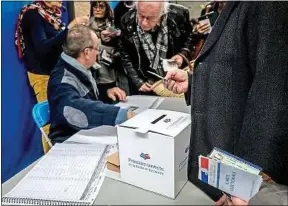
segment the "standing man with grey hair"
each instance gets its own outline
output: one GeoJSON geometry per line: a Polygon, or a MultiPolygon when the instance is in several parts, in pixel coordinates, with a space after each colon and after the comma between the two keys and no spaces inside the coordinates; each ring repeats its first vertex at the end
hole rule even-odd
{"type": "MultiPolygon", "coordinates": [[[[53,144],[57,142],[62,142],[64,141],[75,133],[82,129],[88,129],[104,125],[113,125],[121,123],[129,118],[133,116],[133,114],[124,109],[111,105],[105,104],[100,100],[96,82],[92,74],[93,72],[92,68],[97,58],[99,50],[99,40],[94,32],[86,26],[82,25],[78,25],[68,30],[67,38],[63,46],[64,51],[61,55],[61,57],[51,74],[48,85],[48,98],[50,109],[50,118],[51,124],[49,137],[51,138],[53,144]]],[[[118,88],[112,88],[107,90],[107,94],[111,99],[115,100],[126,101],[126,95],[124,91],[118,88]]]]}
{"type": "Polygon", "coordinates": [[[192,28],[189,19],[189,13],[188,9],[182,6],[169,3],[165,1],[140,1],[136,3],[135,8],[129,11],[122,17],[121,22],[120,52],[123,66],[130,79],[131,85],[135,89],[134,93],[142,92],[148,94],[151,92],[153,83],[158,80],[160,80],[151,75],[146,71],[151,71],[159,75],[164,77],[165,75],[162,64],[162,59],[171,59],[175,60],[179,67],[185,66],[186,59],[191,61],[192,57],[191,53],[193,46],[191,43],[191,34],[192,28]]]}

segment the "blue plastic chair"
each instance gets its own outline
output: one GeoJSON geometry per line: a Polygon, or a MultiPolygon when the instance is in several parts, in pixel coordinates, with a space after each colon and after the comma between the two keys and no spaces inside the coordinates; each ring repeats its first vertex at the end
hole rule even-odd
{"type": "Polygon", "coordinates": [[[45,132],[43,128],[45,126],[50,123],[50,113],[48,101],[44,101],[44,102],[37,103],[33,108],[32,111],[32,115],[34,120],[36,124],[40,130],[49,146],[52,147],[52,144],[50,139],[46,133],[45,132]]]}

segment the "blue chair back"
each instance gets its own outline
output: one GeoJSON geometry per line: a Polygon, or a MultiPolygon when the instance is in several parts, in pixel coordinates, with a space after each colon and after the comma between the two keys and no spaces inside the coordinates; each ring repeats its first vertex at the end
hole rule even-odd
{"type": "Polygon", "coordinates": [[[37,103],[33,108],[32,111],[32,115],[35,122],[38,127],[41,131],[44,136],[46,141],[49,145],[51,148],[52,146],[51,140],[48,137],[48,136],[43,129],[43,127],[50,123],[50,113],[48,101],[44,101],[44,102],[37,103]]]}

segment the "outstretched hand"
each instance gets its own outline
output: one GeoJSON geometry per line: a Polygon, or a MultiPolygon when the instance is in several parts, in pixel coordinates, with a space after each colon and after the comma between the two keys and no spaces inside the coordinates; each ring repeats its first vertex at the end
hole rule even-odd
{"type": "Polygon", "coordinates": [[[176,70],[175,70],[168,72],[164,80],[164,87],[176,94],[180,94],[188,91],[188,73],[182,70],[178,69],[176,70]]]}

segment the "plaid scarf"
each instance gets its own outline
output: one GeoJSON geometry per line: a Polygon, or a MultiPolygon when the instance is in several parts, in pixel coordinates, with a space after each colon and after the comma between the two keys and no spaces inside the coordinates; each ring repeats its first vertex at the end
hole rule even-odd
{"type": "Polygon", "coordinates": [[[36,1],[32,3],[27,5],[22,8],[17,20],[15,38],[15,43],[19,58],[20,58],[21,60],[25,53],[25,46],[22,27],[21,22],[25,13],[30,10],[35,10],[49,23],[54,26],[55,30],[59,31],[65,29],[65,25],[63,24],[61,20],[62,12],[60,8],[54,9],[51,8],[47,6],[44,2],[40,1],[36,1]]]}
{"type": "MultiPolygon", "coordinates": [[[[167,17],[163,16],[161,23],[158,29],[159,29],[156,44],[155,46],[152,39],[152,35],[148,32],[143,31],[140,27],[138,23],[137,30],[139,38],[142,44],[142,46],[150,62],[150,65],[151,69],[155,70],[160,76],[162,72],[159,71],[163,70],[162,65],[161,63],[160,65],[160,59],[162,59],[166,58],[166,54],[168,49],[168,36],[167,17]]],[[[138,22],[138,18],[137,17],[137,22],[138,22]]]]}

